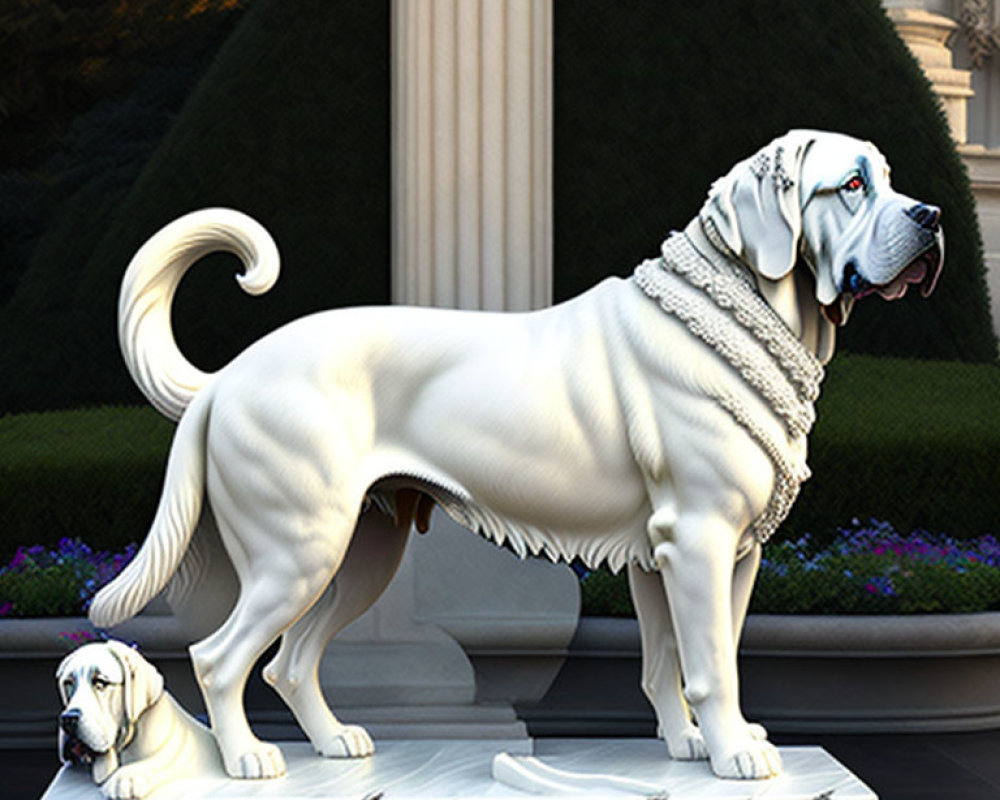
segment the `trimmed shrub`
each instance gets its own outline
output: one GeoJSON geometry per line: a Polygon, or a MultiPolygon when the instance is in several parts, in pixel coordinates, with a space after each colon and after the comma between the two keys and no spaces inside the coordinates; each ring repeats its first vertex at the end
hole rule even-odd
{"type": "Polygon", "coordinates": [[[842,348],[861,353],[986,362],[996,357],[974,200],[943,115],[919,67],[897,35],[877,0],[706,0],[700,3],[595,0],[555,4],[554,142],[555,290],[560,300],[576,294],[609,274],[630,274],[636,263],[655,254],[670,228],[683,228],[701,207],[711,182],[771,139],[792,128],[830,129],[875,142],[892,164],[895,189],[942,207],[947,242],[945,270],[936,293],[928,302],[914,295],[896,303],[860,303],[841,337],[842,348]]]}
{"type": "Polygon", "coordinates": [[[781,530],[793,538],[810,531],[820,545],[828,543],[845,521],[855,517],[888,520],[899,529],[938,531],[963,539],[1000,531],[1000,495],[991,489],[1000,485],[1000,369],[991,364],[902,360],[842,354],[831,363],[817,406],[817,421],[809,439],[811,475],[781,530]]]}
{"type": "MultiPolygon", "coordinates": [[[[810,438],[812,474],[777,539],[795,540],[808,532],[817,546],[827,546],[847,519],[887,519],[900,530],[943,532],[961,540],[1000,532],[1000,493],[984,489],[1000,485],[1000,366],[951,362],[925,362],[842,355],[832,363],[817,408],[818,420],[810,438]]],[[[143,539],[155,511],[173,427],[150,408],[109,408],[90,410],[0,417],[0,507],[3,511],[0,558],[10,558],[18,544],[37,543],[52,546],[61,539],[81,537],[97,549],[114,550],[143,539]]]]}
{"type": "Polygon", "coordinates": [[[97,550],[121,551],[131,542],[143,540],[156,510],[174,426],[151,408],[106,408],[52,413],[0,416],[0,564],[12,558],[18,546],[29,543],[55,548],[60,540],[82,538],[97,550]]]}
{"type": "Polygon", "coordinates": [[[0,282],[0,330],[13,328],[11,314],[32,317],[54,313],[72,304],[81,265],[81,253],[90,253],[108,227],[112,213],[140,173],[231,26],[230,20],[217,19],[207,30],[198,24],[182,41],[157,54],[153,64],[145,63],[142,77],[125,97],[111,96],[75,118],[55,143],[55,152],[27,172],[22,165],[0,174],[0,262],[5,266],[0,282]],[[16,300],[7,301],[16,289],[16,300]]]}
{"type": "Polygon", "coordinates": [[[0,569],[0,617],[76,616],[86,613],[92,599],[99,588],[116,576],[133,557],[137,549],[136,544],[129,545],[123,553],[95,552],[81,540],[62,539],[54,550],[39,545],[19,548],[10,563],[0,569]]]}
{"type": "Polygon", "coordinates": [[[389,298],[389,4],[318,0],[289,3],[261,0],[252,4],[186,103],[180,115],[137,180],[122,198],[109,198],[115,211],[83,191],[38,249],[46,258],[45,272],[70,288],[61,292],[57,280],[40,282],[54,297],[24,306],[0,330],[6,345],[0,353],[0,370],[18,379],[0,384],[0,410],[44,409],[141,401],[119,359],[114,324],[120,279],[132,255],[151,234],[177,216],[203,206],[233,206],[254,215],[273,233],[281,251],[285,274],[274,289],[262,298],[247,298],[232,281],[236,259],[215,256],[202,263],[181,285],[175,308],[177,339],[190,360],[207,369],[216,369],[257,338],[293,318],[327,307],[386,302],[389,298]]]}

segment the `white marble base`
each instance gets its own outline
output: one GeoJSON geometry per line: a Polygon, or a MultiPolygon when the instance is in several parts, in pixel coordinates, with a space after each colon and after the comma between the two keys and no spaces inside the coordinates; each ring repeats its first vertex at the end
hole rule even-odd
{"type": "MultiPolygon", "coordinates": [[[[532,742],[478,741],[381,741],[373,758],[357,760],[320,759],[306,742],[281,743],[290,771],[286,777],[270,781],[231,781],[220,775],[168,785],[151,796],[151,800],[195,800],[199,798],[269,798],[289,800],[303,798],[336,798],[402,800],[409,798],[528,798],[532,794],[492,779],[494,757],[507,752],[526,773],[543,776],[535,792],[553,797],[652,797],[716,799],[819,800],[876,800],[876,795],[824,750],[817,747],[780,747],[786,774],[774,780],[746,782],[715,779],[705,762],[675,762],[667,758],[662,742],[649,739],[538,739],[533,742],[534,759],[528,758],[532,742]],[[542,783],[572,772],[564,789],[542,783]],[[617,776],[620,780],[598,781],[594,775],[617,776]]],[[[98,800],[100,794],[86,770],[63,768],[55,778],[42,800],[98,800]]]]}

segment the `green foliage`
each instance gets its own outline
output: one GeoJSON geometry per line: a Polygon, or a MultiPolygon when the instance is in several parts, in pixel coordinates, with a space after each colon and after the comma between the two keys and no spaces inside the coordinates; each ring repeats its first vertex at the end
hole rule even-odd
{"type": "Polygon", "coordinates": [[[0,416],[0,562],[11,557],[20,544],[33,541],[52,548],[63,538],[82,538],[101,550],[120,550],[133,541],[142,541],[155,511],[174,427],[150,408],[104,408],[55,413],[0,416]]]}
{"type": "Polygon", "coordinates": [[[20,0],[0,6],[0,118],[0,153],[6,164],[28,165],[44,152],[70,119],[101,99],[129,88],[152,61],[178,45],[184,38],[198,35],[221,23],[242,4],[237,0],[101,0],[95,3],[78,0],[20,0]]]}
{"type": "MultiPolygon", "coordinates": [[[[1000,366],[906,361],[860,356],[840,356],[833,364],[822,395],[810,460],[813,473],[783,530],[765,552],[777,565],[787,561],[789,570],[804,569],[787,543],[810,531],[815,548],[830,545],[845,517],[892,519],[900,529],[943,530],[960,540],[997,533],[1000,495],[982,488],[1000,485],[1000,420],[994,412],[1000,402],[1000,366]]],[[[0,418],[0,508],[3,518],[0,558],[9,558],[20,543],[36,540],[50,547],[64,537],[82,537],[101,549],[120,550],[130,542],[142,540],[155,510],[173,427],[150,408],[103,408],[63,412],[10,415],[0,418]]],[[[866,554],[854,554],[856,574],[865,578],[862,590],[874,575],[896,579],[915,602],[865,597],[864,609],[891,608],[905,613],[984,607],[998,598],[997,571],[970,561],[958,587],[939,579],[940,565],[927,564],[902,576],[877,572],[866,554]]],[[[842,569],[810,578],[809,596],[802,596],[797,580],[772,585],[760,580],[768,607],[795,611],[828,608],[857,592],[859,581],[846,579],[842,569]]],[[[623,614],[630,608],[626,582],[597,572],[583,584],[588,613],[623,614]]]]}
{"type": "Polygon", "coordinates": [[[75,118],[58,138],[54,152],[29,171],[13,167],[0,175],[0,306],[0,327],[21,331],[33,326],[17,319],[61,314],[61,309],[71,307],[80,269],[80,254],[92,251],[111,222],[112,214],[137,178],[229,28],[220,24],[197,36],[194,31],[170,51],[170,59],[147,66],[133,89],[123,97],[111,96],[75,118]],[[3,307],[17,289],[17,299],[3,307]]]}
{"type": "Polygon", "coordinates": [[[1000,495],[992,489],[1000,483],[1000,368],[990,364],[909,361],[842,354],[831,363],[817,406],[817,421],[809,440],[809,464],[812,472],[782,530],[794,538],[809,530],[821,545],[828,543],[844,520],[852,517],[886,519],[905,530],[945,531],[962,539],[999,531],[1000,495]]]}
{"type": "Polygon", "coordinates": [[[53,550],[37,545],[19,548],[10,563],[0,569],[0,617],[66,616],[83,614],[97,590],[117,575],[132,558],[138,548],[133,544],[128,546],[124,553],[114,554],[94,551],[80,540],[63,538],[53,550]]]}
{"type": "Polygon", "coordinates": [[[634,616],[635,612],[632,602],[626,572],[613,574],[606,568],[599,568],[589,573],[581,580],[582,606],[581,614],[589,616],[604,616],[621,617],[634,616]]]}
{"type": "Polygon", "coordinates": [[[81,611],[80,591],[82,587],[78,568],[70,564],[58,564],[47,567],[33,567],[15,574],[0,574],[0,602],[10,603],[11,611],[6,616],[28,617],[45,616],[64,616],[79,615],[81,611]]]}
{"type": "MultiPolygon", "coordinates": [[[[1000,541],[989,535],[967,543],[918,531],[906,537],[898,535],[889,524],[874,522],[841,530],[836,539],[821,549],[808,535],[794,541],[780,541],[766,545],[750,606],[751,613],[776,614],[888,614],[969,613],[1000,610],[1000,541]]],[[[582,580],[583,614],[596,616],[630,616],[634,614],[625,574],[613,575],[602,569],[589,574],[582,580]]]]}
{"type": "Polygon", "coordinates": [[[843,529],[829,547],[818,549],[807,535],[796,541],[782,541],[766,548],[751,604],[751,612],[794,614],[871,614],[968,613],[1000,609],[1000,544],[992,535],[964,542],[940,535],[936,536],[917,531],[906,537],[898,535],[889,524],[873,521],[867,525],[855,524],[853,528],[843,529]]]}
{"type": "Polygon", "coordinates": [[[90,184],[83,187],[38,246],[31,273],[21,281],[35,296],[20,303],[20,290],[0,319],[0,337],[9,344],[0,352],[0,370],[19,377],[0,385],[0,408],[10,411],[140,401],[119,359],[113,324],[121,275],[135,251],[154,232],[175,217],[202,206],[232,206],[256,216],[274,235],[281,251],[284,275],[273,290],[261,298],[248,298],[234,285],[235,259],[215,256],[206,260],[181,285],[175,306],[175,333],[185,354],[202,368],[216,369],[253,341],[291,319],[328,307],[386,302],[389,297],[389,188],[388,4],[322,0],[288,3],[260,0],[252,5],[184,106],[176,122],[126,194],[96,198],[90,184]]]}
{"type": "Polygon", "coordinates": [[[942,207],[947,243],[945,268],[938,290],[928,302],[915,295],[895,303],[861,302],[841,336],[842,348],[857,352],[924,358],[993,361],[996,356],[974,202],[964,169],[951,141],[946,122],[919,67],[896,34],[877,0],[706,0],[700,3],[595,0],[555,4],[554,146],[555,290],[560,300],[576,294],[611,273],[628,275],[638,262],[656,253],[670,228],[683,228],[700,208],[711,182],[768,141],[794,127],[835,130],[875,142],[892,164],[895,189],[942,207]]]}

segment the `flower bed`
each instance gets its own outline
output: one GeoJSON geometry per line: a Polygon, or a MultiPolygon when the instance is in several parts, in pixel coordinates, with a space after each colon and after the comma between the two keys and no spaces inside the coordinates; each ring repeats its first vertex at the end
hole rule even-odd
{"type": "MultiPolygon", "coordinates": [[[[795,541],[776,542],[766,546],[751,605],[751,614],[781,614],[872,615],[942,613],[974,613],[1000,609],[1000,542],[992,534],[965,541],[921,531],[902,536],[889,523],[872,520],[865,526],[854,520],[851,527],[842,529],[829,547],[818,548],[808,534],[795,541]]],[[[582,576],[583,614],[593,616],[634,616],[625,576],[599,570],[582,576]]]]}
{"type": "MultiPolygon", "coordinates": [[[[765,550],[750,609],[755,614],[817,614],[834,615],[952,613],[975,613],[1000,609],[1000,542],[992,534],[963,542],[947,536],[919,531],[903,536],[888,523],[872,520],[865,526],[854,520],[828,547],[819,548],[808,534],[797,540],[771,543],[765,550]]],[[[96,590],[116,575],[133,557],[137,546],[131,543],[122,553],[96,552],[83,542],[64,538],[55,548],[21,547],[7,566],[0,568],[0,617],[83,616],[96,590]]],[[[625,576],[598,570],[581,574],[584,616],[634,616],[625,576]]]]}
{"type": "Polygon", "coordinates": [[[63,538],[53,550],[40,545],[19,548],[10,563],[0,569],[0,617],[46,617],[84,615],[95,592],[119,573],[135,554],[138,546],[131,544],[121,553],[96,552],[80,540],[63,538]]]}

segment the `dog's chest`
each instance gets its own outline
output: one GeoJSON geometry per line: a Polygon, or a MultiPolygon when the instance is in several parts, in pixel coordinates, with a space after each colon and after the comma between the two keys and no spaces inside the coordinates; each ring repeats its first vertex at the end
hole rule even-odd
{"type": "Polygon", "coordinates": [[[806,461],[806,438],[815,418],[813,406],[823,374],[822,365],[794,336],[738,269],[721,258],[709,260],[695,249],[686,233],[677,233],[664,243],[662,258],[641,263],[633,275],[637,286],[667,314],[687,329],[686,346],[694,349],[686,372],[704,399],[720,410],[766,454],[773,467],[775,476],[767,505],[750,527],[759,542],[770,537],[789,511],[802,482],[810,476],[806,461]]]}

